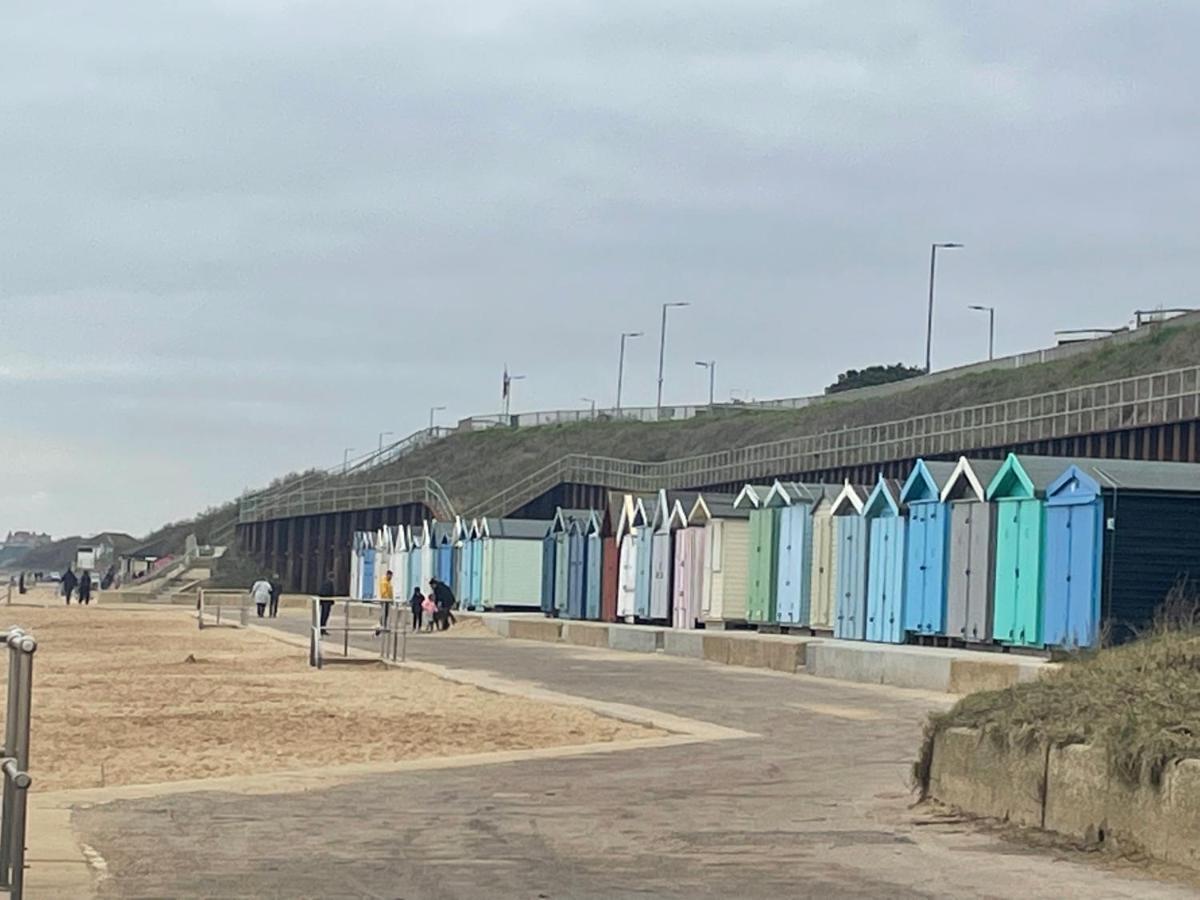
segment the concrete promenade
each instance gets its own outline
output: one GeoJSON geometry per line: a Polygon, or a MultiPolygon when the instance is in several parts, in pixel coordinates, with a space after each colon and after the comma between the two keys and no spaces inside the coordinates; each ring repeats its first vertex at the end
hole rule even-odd
{"type": "MultiPolygon", "coordinates": [[[[483,684],[502,678],[507,690],[554,691],[577,698],[609,701],[720,727],[711,738],[558,757],[507,758],[491,764],[443,765],[340,778],[289,789],[215,784],[205,791],[92,795],[72,813],[77,837],[105,862],[100,897],[257,898],[488,898],[984,898],[1139,898],[1196,896],[1188,887],[1154,881],[1133,866],[1110,870],[1099,857],[1015,844],[972,824],[914,807],[907,776],[926,714],[953,701],[950,695],[707,663],[684,657],[520,640],[416,635],[409,642],[410,659],[483,684]]],[[[273,626],[299,637],[306,621],[291,612],[273,626]]],[[[329,733],[330,758],[313,762],[336,765],[337,733],[329,733]]]]}

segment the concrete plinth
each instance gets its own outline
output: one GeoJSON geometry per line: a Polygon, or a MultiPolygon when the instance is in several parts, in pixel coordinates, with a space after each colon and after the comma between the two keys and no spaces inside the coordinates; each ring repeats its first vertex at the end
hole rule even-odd
{"type": "Polygon", "coordinates": [[[601,623],[574,621],[563,622],[562,631],[562,638],[564,642],[580,646],[595,647],[609,647],[609,626],[601,623]]]}
{"type": "Polygon", "coordinates": [[[612,649],[637,652],[655,652],[662,646],[663,638],[663,629],[640,626],[628,626],[614,625],[609,628],[608,637],[608,646],[612,649]]]}

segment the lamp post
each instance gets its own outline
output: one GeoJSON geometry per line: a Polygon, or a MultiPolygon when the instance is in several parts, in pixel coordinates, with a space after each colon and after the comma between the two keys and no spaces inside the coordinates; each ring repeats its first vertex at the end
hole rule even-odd
{"type": "Polygon", "coordinates": [[[623,369],[625,353],[625,343],[627,338],[635,338],[643,336],[644,332],[625,332],[621,334],[616,401],[615,407],[618,412],[621,408],[622,391],[623,381],[623,369]]]}
{"type": "Polygon", "coordinates": [[[596,412],[596,401],[593,399],[585,397],[580,397],[582,402],[590,404],[590,417],[595,420],[596,412]]]}
{"type": "Polygon", "coordinates": [[[668,309],[689,306],[689,302],[681,301],[662,303],[662,313],[660,335],[660,355],[658,373],[656,412],[656,420],[661,412],[665,353],[665,340],[668,309]]]}
{"type": "Polygon", "coordinates": [[[709,377],[709,407],[715,406],[715,371],[716,363],[714,359],[709,361],[696,361],[695,365],[707,369],[709,377]]]}
{"type": "Polygon", "coordinates": [[[931,351],[934,299],[934,289],[937,253],[938,249],[953,249],[962,248],[964,244],[951,242],[941,242],[931,244],[931,260],[930,267],[929,288],[925,369],[926,374],[931,371],[931,351]]]}
{"type": "Polygon", "coordinates": [[[994,336],[995,308],[991,306],[975,305],[971,305],[967,307],[972,310],[985,311],[989,313],[989,324],[988,357],[989,361],[994,360],[994,336]]]}
{"type": "Polygon", "coordinates": [[[344,449],[343,468],[343,475],[348,471],[348,465],[349,457],[350,453],[354,452],[355,448],[349,447],[344,449]]]}
{"type": "Polygon", "coordinates": [[[435,414],[440,411],[443,411],[448,407],[444,406],[435,406],[430,408],[429,423],[429,429],[432,433],[435,421],[435,414]]]}
{"type": "Polygon", "coordinates": [[[390,431],[386,431],[379,433],[379,439],[378,448],[379,452],[382,452],[384,440],[384,438],[390,436],[394,436],[394,432],[390,431]]]}

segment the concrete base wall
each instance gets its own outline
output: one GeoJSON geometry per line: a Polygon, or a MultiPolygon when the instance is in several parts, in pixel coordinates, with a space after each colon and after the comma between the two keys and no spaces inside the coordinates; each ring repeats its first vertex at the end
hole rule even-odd
{"type": "Polygon", "coordinates": [[[664,629],[640,626],[618,625],[612,625],[609,629],[608,636],[609,642],[608,646],[612,649],[636,652],[655,652],[663,646],[663,635],[664,629]]]}
{"type": "Polygon", "coordinates": [[[698,631],[684,631],[668,630],[663,633],[663,651],[669,655],[700,659],[704,659],[704,645],[705,635],[698,631]]]}
{"type": "Polygon", "coordinates": [[[1088,745],[1002,749],[976,729],[956,728],[944,732],[935,739],[929,791],[934,798],[970,813],[1042,828],[1091,844],[1125,852],[1137,852],[1200,871],[1200,760],[1180,760],[1169,766],[1159,787],[1151,784],[1145,773],[1135,787],[1130,785],[1112,771],[1104,748],[1088,745]]]}
{"type": "Polygon", "coordinates": [[[550,642],[556,642],[560,639],[562,624],[559,620],[534,618],[522,619],[509,619],[508,637],[515,639],[520,639],[550,642]]]}
{"type": "Polygon", "coordinates": [[[562,638],[564,642],[580,646],[597,647],[609,647],[609,630],[608,625],[587,622],[569,621],[562,624],[562,638]]]}
{"type": "Polygon", "coordinates": [[[819,643],[809,647],[806,656],[806,670],[810,675],[841,680],[878,684],[883,684],[884,658],[883,652],[870,652],[871,648],[866,645],[859,646],[847,643],[819,643]]]}

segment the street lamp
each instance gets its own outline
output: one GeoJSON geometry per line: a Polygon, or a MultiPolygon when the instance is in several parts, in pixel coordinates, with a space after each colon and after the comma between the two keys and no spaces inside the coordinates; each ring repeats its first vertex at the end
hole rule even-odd
{"type": "Polygon", "coordinates": [[[580,397],[582,402],[590,404],[591,418],[594,419],[596,412],[596,401],[593,399],[585,397],[580,397]]]}
{"type": "Polygon", "coordinates": [[[349,447],[344,449],[343,474],[345,474],[348,470],[348,465],[349,457],[350,453],[354,452],[356,448],[349,447]]]}
{"type": "Polygon", "coordinates": [[[714,396],[715,392],[715,371],[716,363],[714,359],[709,361],[696,361],[695,365],[707,369],[709,376],[709,407],[715,406],[714,396]]]}
{"type": "Polygon", "coordinates": [[[962,248],[964,244],[951,242],[941,242],[931,244],[931,258],[929,284],[929,290],[925,370],[926,374],[931,371],[931,348],[933,323],[934,289],[937,249],[953,249],[962,248]]]}
{"type": "Polygon", "coordinates": [[[660,335],[660,355],[658,373],[658,385],[656,409],[657,413],[661,413],[662,401],[664,365],[665,355],[665,339],[668,309],[691,306],[689,302],[676,301],[662,304],[662,313],[660,335]]]}
{"type": "Polygon", "coordinates": [[[972,310],[989,312],[989,339],[988,343],[989,361],[994,359],[994,336],[995,308],[991,306],[975,305],[969,305],[968,308],[972,310]]]}
{"type": "Polygon", "coordinates": [[[379,439],[378,450],[382,453],[384,438],[390,436],[394,436],[394,432],[390,431],[386,431],[379,434],[379,439]]]}
{"type": "Polygon", "coordinates": [[[616,402],[616,410],[620,411],[621,405],[623,378],[623,368],[625,353],[625,343],[627,338],[635,338],[643,336],[644,332],[626,332],[621,334],[617,389],[616,402]]]}
{"type": "Polygon", "coordinates": [[[429,423],[429,430],[432,431],[434,427],[435,418],[435,414],[440,411],[443,411],[448,407],[444,406],[435,406],[430,408],[429,423]]]}

